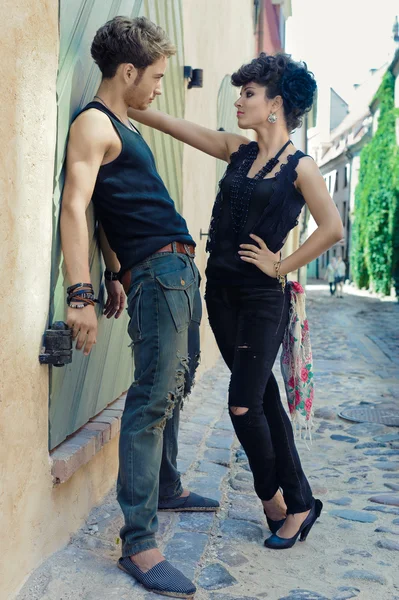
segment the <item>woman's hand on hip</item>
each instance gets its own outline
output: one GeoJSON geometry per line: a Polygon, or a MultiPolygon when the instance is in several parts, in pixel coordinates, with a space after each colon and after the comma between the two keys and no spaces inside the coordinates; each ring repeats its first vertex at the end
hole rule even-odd
{"type": "Polygon", "coordinates": [[[280,261],[280,252],[274,253],[269,250],[263,240],[254,234],[250,234],[250,236],[258,245],[250,244],[240,244],[241,249],[238,253],[243,261],[251,263],[258,267],[264,273],[271,277],[276,277],[276,271],[273,263],[280,261]]]}

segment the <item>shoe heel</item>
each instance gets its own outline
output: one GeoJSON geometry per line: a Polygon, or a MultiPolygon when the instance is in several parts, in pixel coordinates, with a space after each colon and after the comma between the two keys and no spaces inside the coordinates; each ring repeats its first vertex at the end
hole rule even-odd
{"type": "Polygon", "coordinates": [[[299,541],[302,542],[306,541],[308,535],[314,523],[313,521],[312,523],[311,523],[303,529],[300,535],[299,541]]]}

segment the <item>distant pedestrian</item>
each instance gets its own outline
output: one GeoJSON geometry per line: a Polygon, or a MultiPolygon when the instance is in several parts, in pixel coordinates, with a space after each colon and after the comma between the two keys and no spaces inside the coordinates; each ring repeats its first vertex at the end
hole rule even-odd
{"type": "Polygon", "coordinates": [[[330,289],[330,293],[332,297],[335,293],[336,289],[336,285],[335,281],[336,277],[336,271],[337,263],[335,258],[332,258],[330,262],[328,264],[325,272],[324,279],[328,281],[330,289]]]}
{"type": "Polygon", "coordinates": [[[346,266],[345,261],[341,258],[343,257],[339,256],[337,261],[336,270],[336,279],[335,277],[337,296],[339,298],[343,298],[343,286],[345,279],[346,270],[346,266]]]}

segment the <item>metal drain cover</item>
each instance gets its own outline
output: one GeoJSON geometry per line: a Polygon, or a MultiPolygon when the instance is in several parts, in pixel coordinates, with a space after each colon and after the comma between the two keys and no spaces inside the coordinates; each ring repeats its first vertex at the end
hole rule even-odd
{"type": "Polygon", "coordinates": [[[338,415],[340,417],[349,421],[356,422],[366,422],[383,424],[387,426],[394,426],[399,427],[399,413],[393,410],[373,408],[366,408],[350,408],[342,410],[338,415]]]}

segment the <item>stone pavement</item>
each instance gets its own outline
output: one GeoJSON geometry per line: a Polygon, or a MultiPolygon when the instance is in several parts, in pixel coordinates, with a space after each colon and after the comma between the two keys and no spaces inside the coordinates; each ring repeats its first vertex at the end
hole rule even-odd
{"type": "MultiPolygon", "coordinates": [[[[254,494],[246,457],[235,440],[225,406],[229,376],[222,362],[201,377],[182,414],[179,467],[184,477],[184,484],[191,489],[221,500],[222,508],[217,515],[206,513],[160,513],[159,545],[167,557],[197,584],[196,600],[346,600],[351,598],[379,600],[399,600],[399,429],[372,423],[355,424],[338,418],[339,409],[355,406],[377,406],[399,411],[399,305],[351,292],[342,299],[330,298],[326,285],[308,286],[308,310],[315,361],[316,395],[315,433],[310,452],[301,440],[297,443],[315,495],[324,501],[324,512],[306,541],[283,553],[264,548],[263,540],[269,534],[259,502],[254,494]]],[[[147,592],[114,566],[120,554],[119,530],[123,520],[112,492],[89,516],[85,526],[73,538],[68,546],[48,559],[30,578],[18,596],[18,600],[153,600],[157,597],[147,592]]]]}

